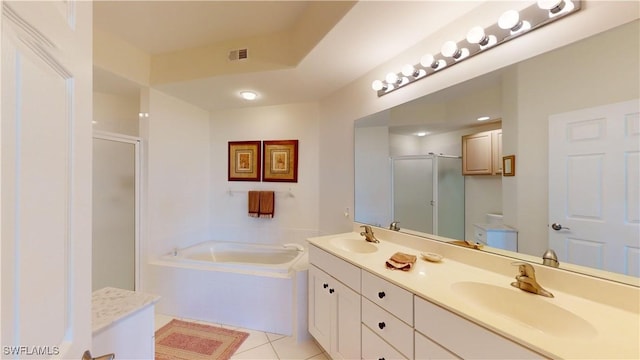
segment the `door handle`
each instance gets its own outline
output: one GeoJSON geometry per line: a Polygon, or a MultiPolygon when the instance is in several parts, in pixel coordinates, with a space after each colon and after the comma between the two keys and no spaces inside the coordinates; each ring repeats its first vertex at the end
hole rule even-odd
{"type": "Polygon", "coordinates": [[[561,224],[557,223],[553,223],[551,226],[552,229],[556,231],[559,231],[563,229],[568,230],[570,230],[571,229],[567,227],[563,227],[561,224]]]}

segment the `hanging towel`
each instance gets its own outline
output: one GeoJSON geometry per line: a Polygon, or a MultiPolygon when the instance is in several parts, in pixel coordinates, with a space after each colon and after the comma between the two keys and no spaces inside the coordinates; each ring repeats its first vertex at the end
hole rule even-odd
{"type": "Polygon", "coordinates": [[[257,217],[259,216],[260,206],[260,192],[258,191],[249,191],[248,194],[248,215],[251,217],[257,217]]]}
{"type": "Polygon", "coordinates": [[[275,208],[274,199],[275,201],[274,191],[260,191],[259,212],[259,218],[273,218],[274,214],[274,206],[275,208]]]}
{"type": "Polygon", "coordinates": [[[386,267],[393,270],[399,269],[397,270],[409,271],[418,258],[415,255],[407,254],[401,252],[397,252],[390,257],[386,262],[386,267]]]}

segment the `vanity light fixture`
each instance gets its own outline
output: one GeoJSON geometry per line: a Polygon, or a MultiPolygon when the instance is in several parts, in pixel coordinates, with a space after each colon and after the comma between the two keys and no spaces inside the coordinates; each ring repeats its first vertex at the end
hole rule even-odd
{"type": "Polygon", "coordinates": [[[538,0],[537,3],[540,8],[549,11],[549,17],[554,17],[559,15],[565,12],[571,12],[575,6],[571,0],[538,0]]]}
{"type": "Polygon", "coordinates": [[[477,120],[478,121],[486,121],[492,119],[488,116],[480,116],[482,117],[478,117],[477,120]]]}
{"type": "Polygon", "coordinates": [[[537,2],[519,11],[509,10],[499,16],[496,23],[485,27],[477,26],[470,29],[465,39],[458,41],[448,41],[443,44],[438,54],[425,54],[416,65],[406,64],[399,72],[391,72],[386,75],[384,80],[373,80],[372,87],[379,97],[389,93],[416,81],[423,79],[450,66],[529,32],[580,10],[581,6],[581,0],[537,0],[537,2]]]}

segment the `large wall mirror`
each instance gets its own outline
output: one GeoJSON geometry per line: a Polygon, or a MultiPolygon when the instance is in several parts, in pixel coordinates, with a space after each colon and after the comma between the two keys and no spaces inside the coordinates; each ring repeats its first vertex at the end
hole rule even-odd
{"type": "Polygon", "coordinates": [[[392,221],[399,221],[400,231],[427,236],[434,234],[446,239],[465,239],[476,243],[479,230],[507,230],[499,234],[501,238],[483,249],[519,257],[524,254],[541,258],[548,248],[555,250],[565,266],[580,270],[601,269],[605,277],[628,280],[637,285],[640,274],[640,166],[638,101],[640,97],[639,48],[640,26],[637,20],[594,36],[370,116],[355,121],[355,221],[387,228],[392,221]],[[578,142],[608,132],[609,138],[612,132],[602,120],[621,106],[631,108],[616,119],[621,131],[612,142],[627,144],[617,168],[608,168],[610,161],[599,158],[600,149],[590,145],[570,162],[557,145],[571,137],[578,142]],[[462,175],[462,136],[479,134],[493,138],[493,167],[487,175],[462,175]],[[588,236],[573,234],[574,219],[599,222],[612,211],[618,211],[619,224],[604,230],[591,230],[588,236]],[[512,176],[502,176],[502,156],[516,155],[511,160],[512,176]],[[560,195],[555,185],[577,180],[573,187],[564,186],[560,195]],[[572,214],[553,214],[560,207],[569,209],[572,214]],[[575,120],[571,128],[564,121],[567,116],[575,120]],[[565,199],[571,203],[558,205],[557,199],[565,199]],[[571,179],[556,177],[565,171],[571,179]],[[607,244],[615,240],[615,252],[607,244]],[[611,198],[616,191],[624,198],[611,198]],[[512,229],[515,233],[515,240],[508,235],[512,229]],[[558,166],[570,169],[558,172],[558,166]],[[586,196],[596,191],[599,196],[586,196]]]}

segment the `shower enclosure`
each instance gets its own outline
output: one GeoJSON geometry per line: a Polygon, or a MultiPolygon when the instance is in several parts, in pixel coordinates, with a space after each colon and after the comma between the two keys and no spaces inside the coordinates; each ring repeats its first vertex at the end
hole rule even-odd
{"type": "Polygon", "coordinates": [[[461,170],[461,158],[457,156],[430,154],[428,155],[391,157],[392,215],[393,219],[400,222],[399,227],[455,239],[464,239],[465,234],[464,227],[465,202],[464,181],[461,170]]]}
{"type": "Polygon", "coordinates": [[[135,290],[138,286],[137,256],[139,245],[138,209],[139,177],[139,139],[119,134],[103,133],[95,133],[93,139],[93,210],[92,245],[92,288],[96,290],[107,286],[130,290],[135,290]]]}

